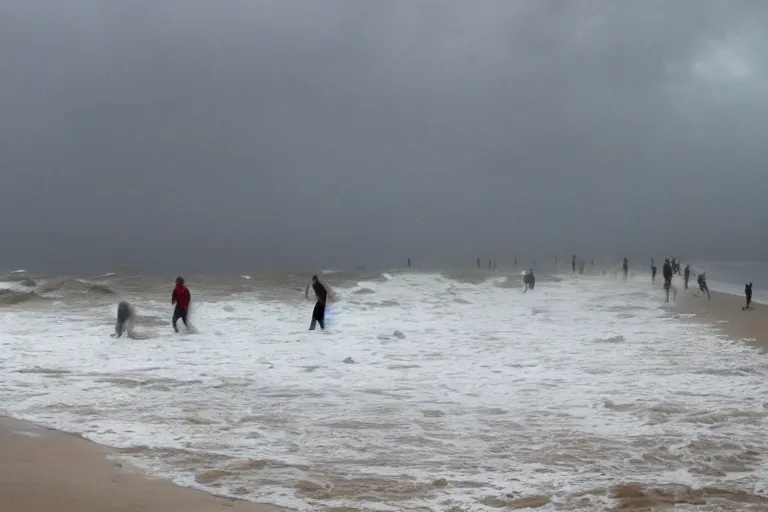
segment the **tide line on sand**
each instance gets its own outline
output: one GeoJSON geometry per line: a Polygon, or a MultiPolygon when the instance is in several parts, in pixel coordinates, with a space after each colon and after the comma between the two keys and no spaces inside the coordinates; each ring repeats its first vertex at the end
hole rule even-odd
{"type": "Polygon", "coordinates": [[[130,510],[140,510],[144,512],[166,512],[177,510],[188,512],[278,512],[286,509],[273,506],[217,497],[197,490],[177,486],[167,481],[150,478],[126,464],[109,459],[110,449],[73,435],[43,428],[29,423],[0,417],[0,473],[11,477],[0,479],[0,492],[3,512],[49,511],[66,512],[124,512],[130,510]]]}

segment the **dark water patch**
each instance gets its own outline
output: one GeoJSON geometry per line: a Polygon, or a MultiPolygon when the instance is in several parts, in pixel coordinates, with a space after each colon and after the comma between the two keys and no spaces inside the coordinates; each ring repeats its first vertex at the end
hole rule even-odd
{"type": "Polygon", "coordinates": [[[12,306],[30,303],[37,303],[50,302],[51,299],[42,296],[34,291],[22,291],[0,290],[0,304],[8,306],[12,306]]]}
{"type": "Polygon", "coordinates": [[[97,378],[96,382],[112,384],[112,385],[131,389],[132,388],[142,387],[143,388],[164,391],[180,387],[202,384],[203,380],[196,380],[182,381],[170,378],[150,378],[146,379],[111,377],[98,379],[97,378]]]}
{"type": "Polygon", "coordinates": [[[614,336],[606,338],[598,338],[593,340],[594,342],[599,343],[607,343],[611,344],[618,343],[622,343],[626,341],[624,337],[620,335],[616,335],[618,336],[614,336]]]}
{"type": "Polygon", "coordinates": [[[102,284],[90,284],[87,288],[87,293],[99,296],[106,295],[112,295],[115,293],[111,288],[106,285],[102,284]]]}
{"type": "Polygon", "coordinates": [[[52,368],[34,367],[32,368],[28,368],[17,370],[16,373],[29,374],[57,375],[64,375],[73,373],[69,370],[67,370],[52,368]]]}
{"type": "Polygon", "coordinates": [[[281,416],[271,415],[248,415],[236,420],[236,424],[254,424],[276,426],[286,426],[291,422],[286,418],[281,416]]]}
{"type": "Polygon", "coordinates": [[[609,495],[619,503],[613,510],[631,511],[648,510],[658,510],[678,507],[680,505],[723,507],[731,507],[741,505],[768,505],[768,498],[741,490],[713,487],[694,488],[689,486],[672,484],[665,486],[648,486],[638,483],[625,483],[609,487],[609,495]]]}
{"type": "Polygon", "coordinates": [[[383,503],[399,502],[405,500],[409,500],[434,494],[436,487],[429,482],[418,482],[415,478],[403,475],[386,475],[344,474],[328,471],[309,473],[295,483],[296,493],[300,496],[316,500],[332,500],[367,501],[383,503]]]}
{"type": "Polygon", "coordinates": [[[321,422],[320,424],[329,428],[347,430],[394,430],[399,428],[402,426],[397,423],[391,423],[380,421],[375,421],[353,420],[339,420],[328,422],[321,422]]]}
{"type": "Polygon", "coordinates": [[[215,389],[240,388],[245,388],[249,387],[255,383],[252,379],[244,378],[225,378],[227,377],[221,379],[221,383],[213,386],[211,386],[215,389]]]}
{"type": "Polygon", "coordinates": [[[537,495],[517,496],[512,493],[501,496],[489,496],[480,500],[479,503],[485,506],[496,508],[509,510],[522,509],[534,509],[543,507],[549,504],[551,500],[550,496],[545,494],[537,495]]]}
{"type": "Polygon", "coordinates": [[[38,288],[39,293],[49,293],[53,292],[58,291],[70,280],[66,279],[62,279],[64,280],[49,281],[42,284],[38,288]]]}
{"type": "Polygon", "coordinates": [[[696,413],[680,418],[683,422],[708,425],[714,425],[736,421],[740,423],[756,423],[760,424],[768,416],[768,412],[762,411],[750,411],[726,410],[725,411],[696,413]]]}
{"type": "Polygon", "coordinates": [[[638,408],[638,405],[630,403],[618,404],[609,399],[603,399],[603,406],[608,409],[620,412],[624,412],[634,410],[638,408]]]}
{"type": "Polygon", "coordinates": [[[221,422],[215,420],[211,418],[207,418],[200,416],[190,416],[183,419],[183,422],[188,424],[195,425],[213,425],[221,422]]]}
{"type": "Polygon", "coordinates": [[[386,367],[389,368],[387,369],[394,370],[413,369],[417,368],[421,368],[421,366],[416,364],[393,364],[386,367]]]}
{"type": "Polygon", "coordinates": [[[738,368],[707,368],[694,371],[695,374],[706,375],[720,376],[731,377],[740,377],[752,375],[755,373],[752,369],[744,367],[738,368]]]}

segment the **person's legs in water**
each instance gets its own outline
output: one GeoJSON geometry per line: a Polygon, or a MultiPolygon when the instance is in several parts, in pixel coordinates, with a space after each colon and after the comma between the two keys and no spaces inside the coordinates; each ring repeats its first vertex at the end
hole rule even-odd
{"type": "Polygon", "coordinates": [[[320,325],[321,330],[324,330],[324,319],[325,305],[318,302],[313,309],[311,322],[309,330],[315,330],[316,323],[320,325]]]}
{"type": "Polygon", "coordinates": [[[179,332],[177,325],[178,320],[181,319],[184,325],[184,326],[188,328],[187,321],[187,311],[177,306],[174,310],[172,321],[172,325],[175,332],[179,332]]]}

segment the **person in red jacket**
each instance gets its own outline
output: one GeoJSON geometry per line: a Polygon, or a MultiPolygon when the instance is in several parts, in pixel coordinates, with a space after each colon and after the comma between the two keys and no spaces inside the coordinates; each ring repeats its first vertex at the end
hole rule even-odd
{"type": "Polygon", "coordinates": [[[180,318],[184,324],[188,329],[187,318],[188,310],[191,299],[191,295],[189,289],[185,286],[183,277],[177,277],[175,286],[172,293],[171,302],[175,307],[173,315],[172,323],[174,330],[178,333],[177,322],[180,318]]]}

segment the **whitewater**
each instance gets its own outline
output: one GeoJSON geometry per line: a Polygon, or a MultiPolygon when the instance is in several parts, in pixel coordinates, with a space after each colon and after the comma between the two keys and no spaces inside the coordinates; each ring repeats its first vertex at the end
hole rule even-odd
{"type": "MultiPolygon", "coordinates": [[[[298,510],[433,511],[473,511],[535,507],[542,511],[606,510],[617,505],[623,493],[662,492],[682,510],[764,510],[767,481],[768,365],[754,347],[727,339],[714,329],[665,305],[660,287],[653,288],[644,274],[623,282],[610,276],[541,275],[534,290],[524,294],[519,274],[391,272],[321,274],[340,299],[331,307],[327,331],[307,332],[313,303],[303,298],[309,275],[215,279],[186,277],[194,299],[191,319],[196,332],[175,335],[170,328],[172,278],[164,281],[107,274],[97,281],[38,281],[33,299],[11,302],[0,308],[0,413],[80,435],[119,449],[120,456],[156,475],[218,494],[281,505],[298,510]],[[117,301],[130,300],[139,312],[139,339],[111,339],[117,301]],[[717,500],[720,507],[696,508],[695,495],[717,500]]],[[[4,283],[6,293],[26,293],[31,284],[4,283]]]]}

